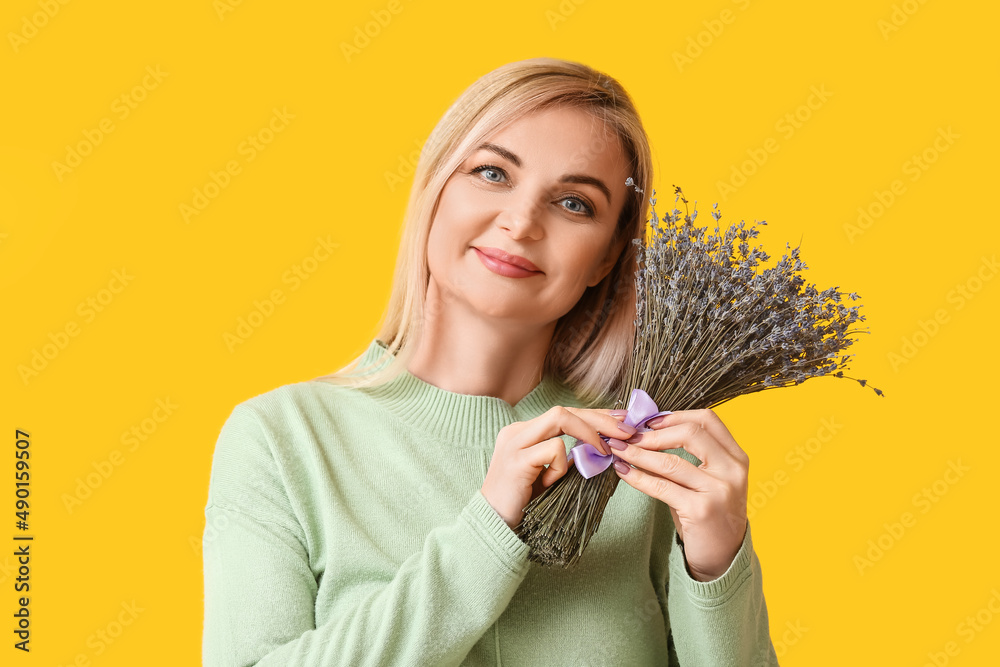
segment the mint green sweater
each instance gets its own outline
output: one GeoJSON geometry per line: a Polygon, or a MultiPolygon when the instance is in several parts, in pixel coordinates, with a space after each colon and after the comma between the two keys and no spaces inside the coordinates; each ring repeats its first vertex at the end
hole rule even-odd
{"type": "MultiPolygon", "coordinates": [[[[760,563],[752,547],[750,527],[730,568],[718,579],[700,583],[687,572],[668,506],[620,482],[584,555],[573,569],[548,568],[527,560],[529,550],[480,493],[499,429],[508,424],[536,417],[554,405],[585,407],[566,385],[548,376],[513,407],[500,398],[451,393],[405,373],[378,388],[354,389],[311,380],[282,386],[237,404],[221,429],[212,461],[203,545],[205,596],[203,659],[206,666],[462,665],[489,666],[613,665],[746,666],[778,664],[769,634],[760,563]]],[[[381,358],[386,346],[374,339],[362,357],[364,363],[381,358]]]]}

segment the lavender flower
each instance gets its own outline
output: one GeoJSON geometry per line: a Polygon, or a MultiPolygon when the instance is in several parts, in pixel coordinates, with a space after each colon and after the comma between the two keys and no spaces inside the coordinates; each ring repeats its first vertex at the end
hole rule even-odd
{"type": "MultiPolygon", "coordinates": [[[[868,381],[843,375],[850,356],[840,354],[853,343],[850,334],[871,332],[850,326],[865,319],[856,306],[847,307],[841,303],[845,293],[852,302],[860,298],[856,292],[844,293],[833,287],[820,291],[797,274],[808,267],[799,257],[799,246],[792,248],[771,268],[759,269],[771,257],[751,241],[759,236],[757,227],[741,221],[721,230],[717,202],[713,207],[714,231],[695,225],[697,210],[687,214],[688,201],[675,185],[675,203],[684,202],[685,214],[675,207],[661,221],[656,214],[655,190],[650,201],[652,212],[645,240],[635,239],[639,267],[635,275],[637,297],[633,351],[625,362],[624,379],[614,407],[625,407],[633,387],[645,390],[662,410],[708,409],[740,395],[802,383],[809,378],[825,376],[853,379],[865,388],[868,381]]],[[[546,565],[572,566],[579,558],[597,527],[619,479],[611,467],[588,481],[573,468],[527,506],[517,534],[532,547],[528,558],[546,565]]],[[[630,177],[625,183],[641,193],[630,177]]],[[[871,386],[878,396],[885,394],[871,386]]]]}

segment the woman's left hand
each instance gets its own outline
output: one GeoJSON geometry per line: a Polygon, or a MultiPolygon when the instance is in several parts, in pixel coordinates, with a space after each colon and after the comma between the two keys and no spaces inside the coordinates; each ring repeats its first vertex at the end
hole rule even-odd
{"type": "MultiPolygon", "coordinates": [[[[718,416],[710,409],[677,411],[646,423],[652,431],[641,431],[627,441],[627,448],[612,452],[633,467],[623,474],[620,461],[615,467],[620,478],[638,490],[668,505],[684,549],[689,572],[695,580],[708,581],[718,578],[730,567],[744,539],[747,525],[747,502],[749,457],[739,446],[718,416]],[[682,447],[703,462],[697,466],[677,455],[658,451],[682,447]]],[[[612,447],[620,446],[621,441],[611,440],[612,447]]]]}

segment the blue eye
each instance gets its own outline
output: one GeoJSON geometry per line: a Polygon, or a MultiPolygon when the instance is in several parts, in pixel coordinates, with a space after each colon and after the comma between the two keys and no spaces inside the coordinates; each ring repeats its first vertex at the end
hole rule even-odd
{"type": "MultiPolygon", "coordinates": [[[[472,173],[489,172],[493,172],[499,175],[503,175],[504,174],[503,170],[495,166],[491,165],[482,165],[477,167],[472,170],[472,173]]],[[[499,180],[495,180],[487,177],[486,180],[496,183],[502,182],[499,180]]]]}
{"type": "Polygon", "coordinates": [[[581,208],[568,208],[566,209],[574,213],[582,213],[590,217],[593,217],[594,213],[592,209],[585,203],[581,200],[575,197],[568,197],[562,201],[564,201],[577,203],[581,208]]]}
{"type": "MultiPolygon", "coordinates": [[[[563,199],[562,201],[574,202],[577,206],[576,208],[562,207],[566,210],[572,213],[582,215],[591,218],[595,218],[595,212],[593,208],[583,200],[575,196],[571,196],[563,199]]],[[[469,173],[476,174],[478,173],[487,174],[491,172],[497,175],[499,179],[494,179],[484,176],[488,182],[495,183],[503,183],[501,179],[506,178],[506,173],[503,169],[491,164],[485,164],[473,168],[469,173]]]]}

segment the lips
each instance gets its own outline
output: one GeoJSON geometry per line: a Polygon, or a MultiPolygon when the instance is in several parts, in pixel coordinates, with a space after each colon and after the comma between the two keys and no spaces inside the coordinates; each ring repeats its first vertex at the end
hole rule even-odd
{"type": "Polygon", "coordinates": [[[476,247],[480,252],[495,259],[529,271],[538,272],[542,272],[539,268],[527,259],[519,256],[508,253],[498,248],[488,247],[476,247]]]}

